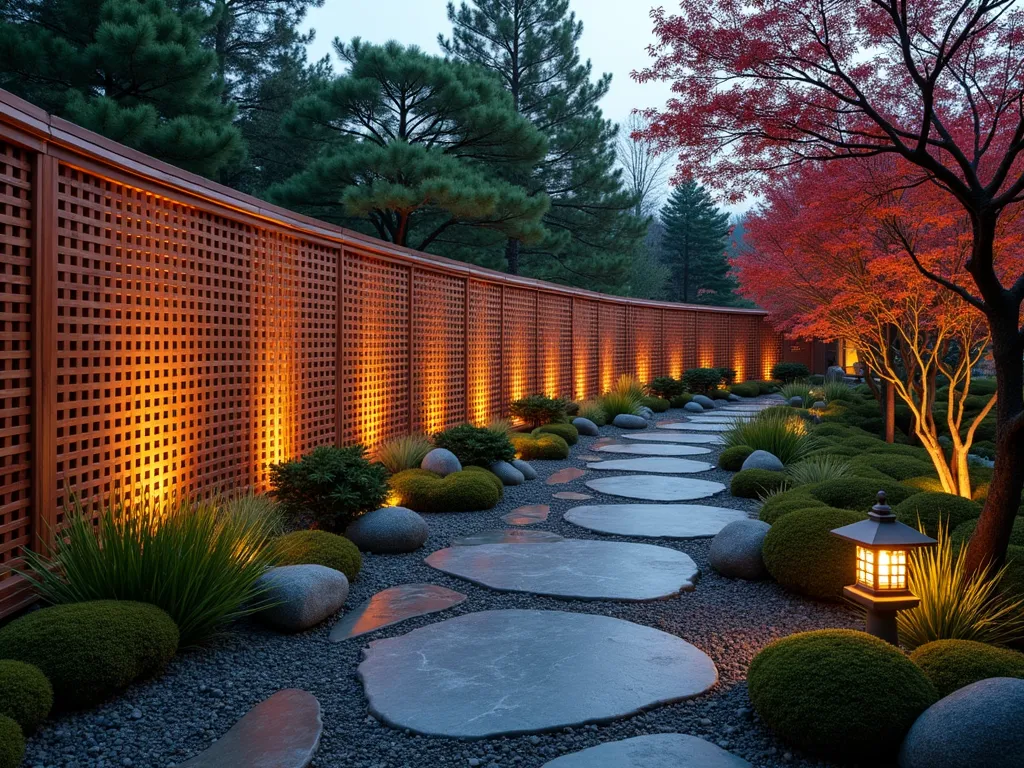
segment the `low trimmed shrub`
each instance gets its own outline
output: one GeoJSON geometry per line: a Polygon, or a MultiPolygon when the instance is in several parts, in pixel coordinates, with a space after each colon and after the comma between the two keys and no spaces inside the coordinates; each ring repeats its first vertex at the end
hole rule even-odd
{"type": "Polygon", "coordinates": [[[491,429],[474,426],[468,423],[449,428],[436,434],[433,439],[436,446],[450,451],[456,455],[463,467],[473,465],[487,467],[498,461],[510,461],[515,458],[515,450],[508,436],[491,429]]]}
{"type": "Polygon", "coordinates": [[[894,481],[883,483],[873,480],[855,477],[826,481],[809,487],[809,492],[812,496],[828,506],[858,511],[866,514],[877,502],[877,495],[880,490],[886,491],[888,505],[894,506],[918,493],[917,489],[908,488],[894,481]]]}
{"type": "Polygon", "coordinates": [[[807,491],[807,487],[802,487],[776,494],[767,499],[762,506],[759,515],[759,519],[773,525],[779,518],[794,511],[815,507],[825,508],[827,506],[811,496],[807,491]]]}
{"type": "Polygon", "coordinates": [[[725,389],[715,389],[707,393],[707,396],[714,400],[728,400],[730,396],[730,391],[725,389]]]}
{"type": "Polygon", "coordinates": [[[923,462],[928,466],[930,471],[934,473],[934,467],[927,453],[923,448],[896,443],[891,444],[879,441],[879,444],[868,449],[865,453],[872,455],[879,455],[890,456],[895,455],[913,458],[923,462]]]}
{"type": "Polygon", "coordinates": [[[511,439],[518,457],[526,461],[535,460],[559,460],[568,458],[570,450],[568,443],[557,435],[549,433],[542,433],[536,436],[525,434],[512,434],[511,439]]]}
{"type": "MultiPolygon", "coordinates": [[[[954,528],[951,527],[951,543],[955,549],[969,542],[978,524],[978,519],[972,519],[961,523],[954,528]]],[[[1011,546],[1015,546],[1024,547],[1024,516],[1018,516],[1014,519],[1009,542],[1011,546]]]]}
{"type": "Polygon", "coordinates": [[[897,648],[864,632],[839,629],[829,629],[791,635],[769,645],[756,656],[749,667],[747,682],[749,695],[755,709],[768,726],[785,740],[811,752],[836,756],[851,760],[891,759],[906,733],[920,714],[939,698],[935,688],[922,671],[897,648]]]}
{"type": "Polygon", "coordinates": [[[566,400],[559,398],[554,398],[541,394],[533,394],[510,403],[509,411],[510,415],[521,420],[532,427],[538,427],[546,424],[564,422],[568,415],[568,404],[566,400]]]}
{"type": "Polygon", "coordinates": [[[278,547],[280,554],[279,564],[284,565],[315,564],[324,566],[343,572],[350,582],[355,580],[361,568],[362,560],[358,547],[343,536],[325,531],[317,530],[299,530],[287,534],[278,538],[278,547]]]}
{"type": "Polygon", "coordinates": [[[463,471],[478,473],[494,486],[499,495],[499,499],[503,497],[504,493],[504,484],[500,478],[488,469],[473,465],[464,468],[463,471]]]}
{"type": "Polygon", "coordinates": [[[37,666],[52,684],[56,707],[63,709],[76,709],[95,705],[139,679],[151,676],[161,670],[177,652],[179,639],[178,628],[168,614],[153,605],[130,601],[104,600],[47,607],[18,618],[0,630],[0,658],[13,659],[37,666]]]}
{"type": "Polygon", "coordinates": [[[25,748],[24,736],[17,722],[6,716],[0,715],[0,768],[17,768],[22,764],[25,748]]]}
{"type": "Polygon", "coordinates": [[[666,411],[670,408],[670,403],[668,400],[658,397],[651,397],[650,396],[643,398],[642,405],[649,408],[656,413],[662,413],[666,411]]]}
{"type": "Polygon", "coordinates": [[[692,393],[684,393],[674,397],[670,401],[671,408],[682,408],[688,403],[692,401],[693,397],[692,393]]]}
{"type": "Polygon", "coordinates": [[[737,395],[737,396],[749,398],[757,397],[760,393],[760,388],[757,382],[753,381],[749,381],[733,385],[731,388],[732,393],[737,395]]]}
{"type": "Polygon", "coordinates": [[[941,481],[934,475],[924,475],[905,479],[900,483],[906,486],[923,492],[944,493],[941,481]]]}
{"type": "Polygon", "coordinates": [[[811,432],[817,437],[834,437],[845,438],[851,436],[852,432],[849,427],[836,423],[826,423],[814,427],[811,432]]]}
{"type": "Polygon", "coordinates": [[[716,368],[696,368],[687,370],[683,373],[682,381],[687,390],[694,394],[704,393],[717,388],[722,381],[722,373],[720,369],[716,368]]]}
{"type": "Polygon", "coordinates": [[[532,431],[532,435],[536,437],[542,434],[554,434],[562,438],[569,446],[574,445],[578,442],[579,436],[578,429],[570,423],[546,424],[532,431]]]}
{"type": "Polygon", "coordinates": [[[999,584],[1000,593],[1012,599],[1024,599],[1024,546],[1016,545],[1010,545],[1007,549],[1007,554],[1004,574],[999,584]]]}
{"type": "Polygon", "coordinates": [[[757,498],[775,493],[784,490],[788,487],[789,480],[786,473],[760,469],[748,469],[739,471],[732,479],[730,489],[732,495],[741,498],[757,498]]]}
{"type": "Polygon", "coordinates": [[[930,471],[934,471],[931,463],[913,457],[886,452],[888,453],[866,453],[853,459],[850,464],[854,469],[867,468],[875,470],[897,481],[928,474],[930,471]]]}
{"type": "Polygon", "coordinates": [[[1024,678],[1024,653],[979,642],[967,640],[938,640],[920,646],[911,653],[910,658],[924,673],[936,688],[940,697],[945,697],[957,690],[980,680],[995,677],[1007,677],[1024,678]]]}
{"type": "Polygon", "coordinates": [[[753,449],[745,445],[738,445],[726,448],[721,452],[718,458],[718,466],[723,469],[728,471],[737,472],[741,470],[743,463],[750,454],[753,453],[753,449]]]}
{"type": "Polygon", "coordinates": [[[809,377],[810,372],[807,366],[801,363],[785,362],[779,362],[772,367],[771,374],[772,378],[786,383],[790,383],[798,379],[805,379],[809,377]]]}
{"type": "Polygon", "coordinates": [[[842,509],[813,507],[806,509],[793,511],[780,517],[773,523],[764,540],[762,555],[768,572],[785,588],[809,596],[824,599],[837,599],[841,597],[843,587],[850,583],[855,570],[855,545],[830,534],[832,530],[864,519],[867,515],[842,509]]]}
{"type": "Polygon", "coordinates": [[[31,734],[47,717],[53,706],[53,689],[43,672],[33,665],[17,660],[5,659],[0,661],[0,714],[15,720],[25,734],[31,734]]]}
{"type": "Polygon", "coordinates": [[[653,396],[670,401],[684,392],[684,385],[682,381],[666,376],[654,378],[647,386],[647,391],[653,396]]]}
{"type": "Polygon", "coordinates": [[[419,468],[424,458],[434,447],[426,436],[421,434],[412,434],[391,439],[378,446],[374,453],[374,459],[385,467],[389,473],[394,474],[409,469],[419,468]]]}
{"type": "Polygon", "coordinates": [[[981,514],[982,506],[974,501],[955,495],[945,493],[921,492],[894,506],[893,510],[900,522],[917,529],[919,519],[929,537],[936,537],[940,522],[951,532],[964,523],[978,518],[981,514]]]}
{"type": "Polygon", "coordinates": [[[735,382],[737,374],[736,370],[730,368],[722,367],[718,368],[723,382],[727,387],[731,387],[735,382]]]}
{"type": "Polygon", "coordinates": [[[778,382],[771,380],[759,380],[755,382],[759,388],[759,394],[771,394],[776,392],[778,388],[778,382]]]}
{"type": "Polygon", "coordinates": [[[421,513],[480,511],[493,508],[502,498],[492,481],[477,471],[464,470],[450,474],[443,478],[435,473],[420,469],[413,469],[397,474],[391,478],[392,489],[400,505],[421,513]]]}

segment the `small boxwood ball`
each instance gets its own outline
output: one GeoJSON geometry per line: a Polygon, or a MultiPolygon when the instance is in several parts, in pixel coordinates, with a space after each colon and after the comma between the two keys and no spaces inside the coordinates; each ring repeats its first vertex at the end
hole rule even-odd
{"type": "Polygon", "coordinates": [[[26,734],[32,733],[48,715],[53,705],[53,689],[46,677],[40,669],[30,664],[14,660],[0,660],[0,714],[15,720],[26,734]]]}
{"type": "MultiPolygon", "coordinates": [[[[479,511],[493,508],[501,499],[501,492],[490,477],[493,473],[468,469],[453,473],[443,478],[433,473],[413,469],[404,471],[392,476],[390,483],[400,505],[421,513],[479,511]]],[[[549,437],[558,440],[565,446],[564,440],[548,434],[545,439],[549,437]]]]}
{"type": "Polygon", "coordinates": [[[527,461],[536,460],[559,460],[568,458],[570,450],[567,442],[556,434],[543,433],[536,436],[518,433],[513,433],[510,437],[519,458],[527,461]]]}
{"type": "Polygon", "coordinates": [[[732,479],[730,490],[733,496],[744,498],[758,498],[786,488],[789,481],[786,473],[769,470],[753,469],[739,471],[732,479]]]}
{"type": "Polygon", "coordinates": [[[578,430],[573,424],[567,423],[552,423],[539,427],[531,433],[536,437],[542,434],[548,433],[556,435],[562,438],[569,446],[574,445],[578,442],[579,434],[578,430]]]}
{"type": "Polygon", "coordinates": [[[982,506],[974,501],[952,494],[928,492],[921,492],[897,504],[893,509],[899,521],[916,529],[919,519],[928,535],[933,537],[937,535],[940,523],[949,531],[953,531],[962,524],[971,520],[976,520],[981,514],[982,506]]]}
{"type": "Polygon", "coordinates": [[[807,509],[794,511],[779,518],[772,526],[765,538],[762,555],[769,573],[786,589],[819,599],[840,599],[844,585],[852,583],[855,571],[855,548],[852,543],[831,535],[832,530],[864,519],[867,515],[843,509],[814,507],[807,509]]]}
{"type": "Polygon", "coordinates": [[[17,722],[9,717],[0,715],[0,768],[18,768],[22,763],[22,759],[24,755],[25,745],[23,734],[17,722]]]}
{"type": "Polygon", "coordinates": [[[354,581],[360,571],[362,563],[361,553],[356,545],[343,536],[320,530],[300,530],[280,536],[277,541],[281,555],[279,564],[283,566],[289,565],[312,564],[325,566],[343,572],[350,583],[354,581]]]}
{"type": "Polygon", "coordinates": [[[811,496],[806,490],[811,486],[803,486],[796,489],[777,494],[767,499],[762,506],[759,515],[759,519],[773,525],[782,516],[798,510],[817,507],[825,509],[826,505],[811,496]]]}
{"type": "Polygon", "coordinates": [[[891,758],[916,718],[938,698],[935,688],[920,669],[897,648],[866,633],[849,630],[830,629],[796,634],[771,643],[754,658],[748,670],[748,692],[755,709],[768,726],[784,739],[810,752],[841,757],[846,760],[891,758]]]}
{"type": "Polygon", "coordinates": [[[854,477],[852,478],[840,478],[819,483],[809,488],[809,493],[827,506],[853,510],[866,513],[877,503],[877,495],[880,490],[885,490],[887,494],[887,503],[892,507],[918,493],[917,489],[907,488],[894,480],[883,484],[874,480],[854,477]]]}
{"type": "Polygon", "coordinates": [[[718,466],[726,471],[738,472],[741,468],[744,461],[753,451],[751,447],[744,445],[738,445],[724,449],[719,456],[718,461],[718,466]]]}
{"type": "Polygon", "coordinates": [[[153,605],[129,601],[104,600],[58,605],[41,609],[16,619],[0,630],[0,658],[15,659],[38,667],[52,684],[56,708],[71,709],[94,706],[138,679],[155,674],[167,664],[177,651],[179,638],[178,627],[165,612],[153,605]]]}
{"type": "Polygon", "coordinates": [[[995,677],[1007,677],[1024,678],[1024,653],[979,642],[967,640],[937,640],[918,647],[911,654],[910,659],[918,665],[936,688],[940,697],[944,697],[957,690],[980,680],[995,677]]]}

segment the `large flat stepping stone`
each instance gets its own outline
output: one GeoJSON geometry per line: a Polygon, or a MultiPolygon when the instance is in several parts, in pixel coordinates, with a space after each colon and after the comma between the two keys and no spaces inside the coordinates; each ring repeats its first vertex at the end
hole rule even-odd
{"type": "Polygon", "coordinates": [[[730,522],[749,519],[747,513],[740,510],[714,506],[675,504],[615,504],[611,505],[591,505],[575,507],[565,514],[564,519],[573,524],[596,532],[626,536],[658,538],[685,539],[714,536],[730,522]]]}
{"type": "Polygon", "coordinates": [[[502,520],[508,524],[525,526],[540,522],[546,521],[551,508],[547,505],[533,505],[520,507],[502,516],[502,520]]]}
{"type": "Polygon", "coordinates": [[[646,457],[639,458],[602,461],[595,463],[589,463],[587,467],[594,470],[615,471],[632,471],[646,473],[671,474],[685,474],[703,472],[715,468],[711,463],[676,458],[646,457]]]}
{"type": "Polygon", "coordinates": [[[682,734],[653,734],[603,744],[557,758],[544,764],[543,768],[753,768],[749,762],[701,738],[682,734]]]}
{"type": "Polygon", "coordinates": [[[296,689],[285,689],[276,693],[253,708],[212,745],[194,758],[179,764],[177,768],[305,768],[310,765],[318,747],[322,729],[320,706],[316,698],[307,692],[296,689]]]}
{"type": "Polygon", "coordinates": [[[721,436],[708,434],[668,432],[659,433],[655,432],[640,434],[627,434],[620,436],[628,440],[669,443],[688,444],[723,444],[721,436]]]}
{"type": "Polygon", "coordinates": [[[616,444],[603,446],[597,450],[601,453],[610,453],[661,456],[686,456],[707,454],[711,452],[710,448],[676,444],[644,443],[629,443],[627,444],[616,444]]]}
{"type": "Polygon", "coordinates": [[[732,428],[731,420],[729,423],[698,423],[692,422],[668,424],[658,427],[662,429],[688,431],[719,432],[725,432],[732,428]]]}
{"type": "Polygon", "coordinates": [[[551,485],[566,484],[586,474],[586,470],[570,467],[558,471],[554,473],[545,480],[546,484],[551,485]]]}
{"type": "Polygon", "coordinates": [[[645,709],[697,696],[717,683],[717,671],[709,656],[676,636],[648,627],[607,616],[536,610],[496,610],[467,614],[414,630],[406,635],[371,642],[356,673],[363,683],[371,714],[390,725],[420,734],[468,739],[551,731],[630,716],[645,709]]]}
{"type": "Polygon", "coordinates": [[[725,486],[721,483],[706,480],[650,475],[645,476],[628,475],[590,480],[585,485],[598,492],[627,498],[650,501],[685,501],[706,498],[725,490],[725,486]]]}
{"type": "Polygon", "coordinates": [[[557,543],[539,543],[528,546],[512,544],[493,544],[470,547],[453,547],[434,552],[424,560],[431,567],[498,591],[526,592],[538,595],[572,599],[638,601],[664,599],[693,589],[700,570],[687,554],[664,547],[630,542],[566,539],[557,543]]]}
{"type": "Polygon", "coordinates": [[[348,613],[333,627],[329,637],[331,642],[341,642],[414,617],[425,615],[447,609],[464,601],[467,595],[439,586],[430,584],[404,584],[378,592],[369,600],[348,613]]]}
{"type": "Polygon", "coordinates": [[[477,546],[485,544],[505,543],[513,544],[549,543],[563,541],[563,536],[547,531],[517,528],[515,529],[491,530],[469,535],[452,540],[451,546],[477,546]]]}

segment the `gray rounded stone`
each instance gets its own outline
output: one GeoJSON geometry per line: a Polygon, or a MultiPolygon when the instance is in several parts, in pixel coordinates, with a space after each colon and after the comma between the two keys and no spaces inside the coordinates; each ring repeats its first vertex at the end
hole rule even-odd
{"type": "Polygon", "coordinates": [[[690,412],[697,413],[701,413],[705,410],[699,403],[691,400],[691,401],[684,404],[683,409],[690,412]]]}
{"type": "Polygon", "coordinates": [[[490,544],[468,547],[451,547],[434,552],[424,560],[431,567],[497,591],[522,592],[553,597],[589,600],[616,600],[634,602],[664,599],[693,589],[700,571],[688,555],[673,549],[641,543],[594,540],[566,539],[556,543],[514,544],[490,544]]]}
{"type": "Polygon", "coordinates": [[[651,734],[603,744],[557,758],[544,764],[543,768],[752,768],[750,763],[701,738],[682,734],[651,734]]]}
{"type": "Polygon", "coordinates": [[[747,519],[746,513],[739,510],[712,506],[677,504],[613,504],[574,507],[565,514],[564,519],[573,524],[596,532],[626,536],[656,538],[687,539],[713,536],[729,524],[747,519]]]}
{"type": "Polygon", "coordinates": [[[588,469],[607,471],[630,471],[657,474],[692,474],[711,470],[715,467],[710,463],[677,458],[646,457],[642,458],[603,461],[588,463],[588,469]]]}
{"type": "Polygon", "coordinates": [[[527,481],[536,479],[538,475],[535,469],[526,461],[519,459],[514,459],[510,464],[521,473],[527,481]]]}
{"type": "Polygon", "coordinates": [[[828,406],[826,402],[821,400],[816,400],[812,405],[812,409],[826,409],[828,406]]]}
{"type": "Polygon", "coordinates": [[[411,618],[430,614],[449,608],[466,600],[466,595],[434,584],[403,584],[380,591],[358,607],[350,611],[335,624],[329,636],[330,642],[341,642],[411,618]]]}
{"type": "Polygon", "coordinates": [[[600,434],[598,426],[590,420],[582,417],[577,417],[572,420],[572,424],[577,428],[579,434],[587,436],[596,436],[600,434]]]}
{"type": "Polygon", "coordinates": [[[804,401],[802,397],[798,396],[790,397],[787,402],[790,406],[798,408],[803,408],[804,401]]]}
{"type": "Polygon", "coordinates": [[[1020,768],[1024,754],[1024,679],[1008,678],[989,678],[974,683],[958,690],[929,707],[915,722],[903,741],[899,757],[900,768],[1020,768]]]}
{"type": "Polygon", "coordinates": [[[637,414],[648,420],[653,419],[655,416],[653,410],[646,406],[642,406],[637,409],[637,414]]]}
{"type": "Polygon", "coordinates": [[[827,368],[824,379],[828,382],[841,382],[845,380],[846,372],[841,366],[831,366],[827,368]]]}
{"type": "Polygon", "coordinates": [[[380,554],[397,554],[411,552],[421,547],[426,541],[429,535],[429,528],[424,518],[414,511],[404,507],[394,506],[374,510],[354,520],[346,529],[345,536],[350,540],[362,551],[380,554]]]}
{"type": "MultiPolygon", "coordinates": [[[[629,716],[654,706],[691,698],[711,688],[717,682],[717,670],[708,655],[667,632],[606,616],[541,610],[493,610],[459,616],[415,630],[402,636],[371,642],[356,673],[365,688],[370,713],[391,726],[420,734],[468,739],[550,731],[629,716]]],[[[532,551],[537,547],[517,547],[521,551],[532,551]]]]}
{"type": "Polygon", "coordinates": [[[589,481],[585,484],[593,490],[610,495],[649,501],[686,501],[710,497],[726,489],[722,483],[698,479],[651,475],[642,477],[625,475],[616,477],[602,478],[589,481]]]}
{"type": "Polygon", "coordinates": [[[647,420],[642,416],[631,414],[617,414],[613,420],[613,426],[625,429],[645,429],[648,425],[647,420]]]}
{"type": "Polygon", "coordinates": [[[490,471],[498,477],[504,485],[509,486],[521,485],[525,480],[525,475],[509,462],[501,461],[492,463],[489,467],[490,471]]]}
{"type": "Polygon", "coordinates": [[[462,466],[457,456],[449,450],[441,448],[435,448],[426,455],[420,465],[422,469],[437,473],[443,477],[462,470],[462,466]]]}
{"type": "Polygon", "coordinates": [[[347,598],[349,587],[347,579],[343,573],[325,566],[314,564],[301,564],[271,568],[256,581],[257,588],[266,590],[266,598],[276,604],[257,613],[257,617],[283,632],[297,632],[313,627],[339,611],[347,598]]]}
{"type": "Polygon", "coordinates": [[[710,448],[689,445],[667,444],[654,443],[611,444],[599,447],[595,450],[600,453],[630,454],[652,456],[683,456],[707,454],[711,452],[710,448]]]}
{"type": "Polygon", "coordinates": [[[691,402],[694,402],[700,405],[705,409],[711,409],[715,408],[715,401],[704,395],[698,394],[693,396],[691,402]]]}
{"type": "Polygon", "coordinates": [[[725,577],[758,580],[767,577],[767,571],[762,558],[763,541],[771,525],[759,520],[743,519],[730,522],[717,533],[711,543],[709,561],[712,568],[725,577]]]}
{"type": "Polygon", "coordinates": [[[773,454],[764,450],[755,450],[745,459],[742,465],[742,470],[753,469],[759,469],[782,472],[785,468],[783,462],[773,454]]]}

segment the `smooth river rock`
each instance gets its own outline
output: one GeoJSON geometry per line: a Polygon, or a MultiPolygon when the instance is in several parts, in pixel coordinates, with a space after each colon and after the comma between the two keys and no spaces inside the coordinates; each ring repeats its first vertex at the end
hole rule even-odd
{"type": "Polygon", "coordinates": [[[434,448],[425,456],[420,465],[422,469],[434,472],[443,477],[462,470],[462,466],[457,456],[449,450],[441,448],[434,448]]]}
{"type": "MultiPolygon", "coordinates": [[[[470,739],[550,731],[629,716],[658,705],[688,699],[709,689],[717,682],[717,670],[705,652],[666,632],[607,616],[540,610],[493,610],[459,616],[415,630],[403,636],[371,642],[356,673],[363,683],[371,714],[391,726],[421,734],[470,739]]],[[[518,547],[531,552],[536,547],[518,547]]]]}
{"type": "Polygon", "coordinates": [[[528,544],[537,543],[549,543],[563,541],[563,536],[547,531],[530,529],[516,528],[514,529],[502,529],[485,531],[461,537],[453,540],[450,546],[477,546],[485,544],[508,543],[528,544]]]}
{"type": "Polygon", "coordinates": [[[628,454],[654,456],[686,456],[707,454],[711,452],[711,448],[675,444],[669,445],[657,443],[631,443],[627,444],[613,444],[601,446],[595,450],[600,453],[628,454]]]}
{"type": "Polygon", "coordinates": [[[630,414],[618,414],[613,418],[612,425],[619,428],[628,429],[645,429],[648,425],[647,420],[642,416],[630,414]]]}
{"type": "Polygon", "coordinates": [[[702,394],[698,394],[693,396],[691,401],[700,405],[705,409],[713,409],[715,406],[715,402],[710,398],[702,394]]]}
{"type": "Polygon", "coordinates": [[[696,413],[702,413],[704,410],[703,406],[696,402],[691,401],[684,404],[683,409],[689,412],[696,413]]]}
{"type": "Polygon", "coordinates": [[[598,426],[591,420],[581,417],[577,417],[572,420],[572,424],[577,428],[579,434],[587,436],[596,436],[600,434],[598,426]]]}
{"type": "Polygon", "coordinates": [[[709,562],[712,568],[726,577],[753,580],[766,578],[768,574],[762,558],[763,541],[770,527],[768,523],[759,520],[744,519],[729,523],[714,536],[709,552],[709,562]]]}
{"type": "Polygon", "coordinates": [[[522,484],[526,479],[524,474],[511,463],[504,461],[493,462],[488,469],[499,478],[505,486],[514,486],[522,484]]]}
{"type": "Polygon", "coordinates": [[[747,514],[740,510],[712,506],[676,504],[615,504],[611,505],[592,505],[576,507],[566,512],[564,519],[573,524],[597,532],[617,535],[639,537],[683,539],[714,536],[730,523],[748,519],[747,514]]]}
{"type": "Polygon", "coordinates": [[[643,477],[626,475],[616,477],[600,478],[586,482],[587,487],[600,493],[647,501],[685,501],[706,498],[725,490],[725,486],[721,483],[699,479],[649,475],[643,477]]]}
{"type": "Polygon", "coordinates": [[[715,467],[711,463],[675,458],[651,457],[602,461],[587,464],[589,469],[608,471],[628,471],[657,474],[687,474],[708,471],[715,467]]]}
{"type": "Polygon", "coordinates": [[[331,642],[338,642],[365,634],[407,619],[440,611],[461,603],[466,599],[466,595],[434,584],[403,584],[383,590],[347,614],[333,626],[329,638],[331,642]]]}
{"type": "Polygon", "coordinates": [[[429,527],[425,520],[417,513],[404,507],[390,506],[370,511],[353,521],[346,529],[345,536],[355,544],[360,550],[378,554],[392,554],[412,552],[422,546],[429,536],[429,527]]]}
{"type": "Polygon", "coordinates": [[[543,768],[752,768],[750,763],[701,738],[682,734],[651,734],[603,744],[557,758],[544,764],[543,768]]]}
{"type": "Polygon", "coordinates": [[[785,469],[783,462],[773,454],[764,450],[755,450],[742,462],[741,470],[755,469],[770,470],[770,471],[783,472],[785,469]]]}
{"type": "Polygon", "coordinates": [[[532,466],[532,465],[525,461],[520,459],[514,459],[511,463],[524,477],[526,481],[537,479],[537,472],[532,466]]]}
{"type": "Polygon", "coordinates": [[[533,594],[574,599],[596,600],[647,601],[667,598],[693,589],[700,571],[690,556],[676,550],[647,544],[628,542],[566,539],[556,543],[538,543],[527,546],[515,544],[492,544],[470,547],[451,547],[434,552],[424,560],[431,567],[499,591],[527,592],[533,594]]]}
{"type": "Polygon", "coordinates": [[[256,583],[257,587],[266,591],[266,598],[271,605],[260,610],[255,616],[283,632],[300,632],[316,625],[338,612],[343,606],[349,591],[349,584],[344,573],[328,567],[316,564],[300,564],[270,568],[260,576],[256,583]]]}

